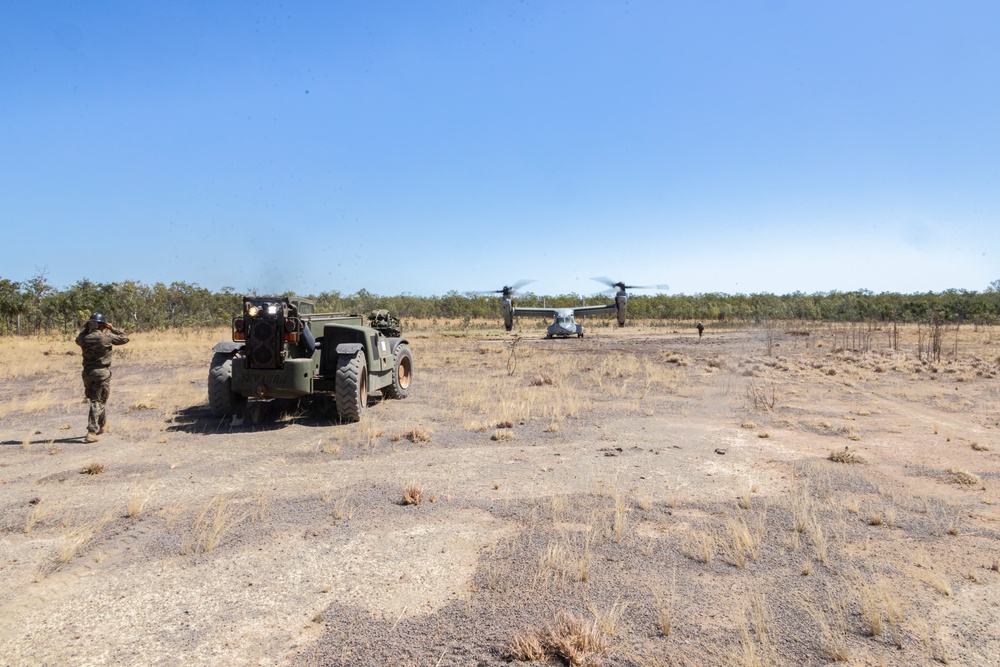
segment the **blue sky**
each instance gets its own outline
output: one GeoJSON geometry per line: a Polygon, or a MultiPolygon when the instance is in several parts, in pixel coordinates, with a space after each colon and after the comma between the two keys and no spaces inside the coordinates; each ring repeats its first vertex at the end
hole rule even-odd
{"type": "Polygon", "coordinates": [[[0,278],[24,280],[43,270],[57,288],[79,281],[193,282],[212,289],[398,294],[425,295],[491,289],[528,277],[535,293],[593,293],[603,288],[588,278],[604,275],[638,284],[668,283],[676,293],[979,290],[1000,277],[1000,2],[571,1],[479,2],[2,2],[0,12],[0,278]]]}

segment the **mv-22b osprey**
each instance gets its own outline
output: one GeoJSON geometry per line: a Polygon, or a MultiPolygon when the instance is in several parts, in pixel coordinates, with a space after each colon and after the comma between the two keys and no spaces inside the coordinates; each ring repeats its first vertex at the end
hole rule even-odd
{"type": "Polygon", "coordinates": [[[670,288],[666,285],[644,286],[632,286],[602,277],[592,279],[607,284],[611,289],[606,291],[614,293],[614,302],[604,305],[583,306],[560,308],[546,308],[514,307],[513,298],[521,287],[533,281],[525,280],[492,292],[502,294],[501,307],[506,331],[512,331],[514,315],[550,317],[555,319],[547,328],[547,338],[576,336],[583,337],[583,326],[575,322],[575,316],[579,315],[612,310],[616,311],[618,326],[624,326],[626,319],[627,289],[653,289],[664,290],[670,288]]]}

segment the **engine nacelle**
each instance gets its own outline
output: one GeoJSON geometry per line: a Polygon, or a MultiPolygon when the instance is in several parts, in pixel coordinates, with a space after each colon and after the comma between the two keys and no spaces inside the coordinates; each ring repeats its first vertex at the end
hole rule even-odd
{"type": "Polygon", "coordinates": [[[501,302],[503,318],[506,331],[511,331],[513,326],[513,306],[511,298],[505,296],[501,302]]]}
{"type": "Polygon", "coordinates": [[[627,295],[623,291],[615,296],[615,304],[616,308],[617,320],[619,327],[623,327],[626,321],[626,317],[627,295]]]}

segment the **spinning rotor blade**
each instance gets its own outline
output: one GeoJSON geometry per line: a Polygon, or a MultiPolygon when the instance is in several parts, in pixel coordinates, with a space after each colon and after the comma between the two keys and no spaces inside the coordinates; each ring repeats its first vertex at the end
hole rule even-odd
{"type": "Polygon", "coordinates": [[[590,279],[602,283],[610,287],[615,287],[616,283],[609,278],[605,277],[594,277],[590,279]]]}
{"type": "Polygon", "coordinates": [[[620,281],[616,282],[606,277],[594,277],[592,280],[608,285],[611,289],[604,291],[607,292],[622,292],[629,289],[645,289],[668,290],[670,285],[662,284],[644,286],[632,285],[627,285],[620,281]]]}
{"type": "Polygon", "coordinates": [[[477,291],[472,293],[481,295],[496,294],[501,294],[507,296],[512,296],[518,293],[521,288],[535,281],[531,279],[522,279],[510,285],[505,285],[502,289],[496,290],[477,291]]]}

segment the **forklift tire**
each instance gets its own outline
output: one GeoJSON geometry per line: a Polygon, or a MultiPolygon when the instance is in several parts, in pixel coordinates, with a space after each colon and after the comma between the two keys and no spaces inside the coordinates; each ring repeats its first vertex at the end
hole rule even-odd
{"type": "Polygon", "coordinates": [[[401,343],[394,349],[393,360],[392,383],[381,390],[384,396],[391,399],[402,399],[408,396],[413,374],[413,365],[412,354],[407,345],[401,343]]]}
{"type": "Polygon", "coordinates": [[[365,352],[363,348],[353,355],[342,355],[338,356],[335,380],[335,396],[337,411],[342,421],[358,422],[367,409],[368,391],[368,376],[365,352]]]}
{"type": "Polygon", "coordinates": [[[235,414],[242,397],[231,390],[232,376],[232,353],[216,353],[212,360],[208,377],[208,393],[210,410],[214,416],[219,417],[235,414]]]}

